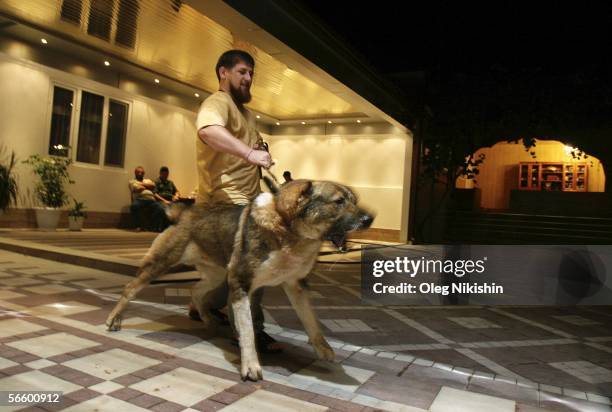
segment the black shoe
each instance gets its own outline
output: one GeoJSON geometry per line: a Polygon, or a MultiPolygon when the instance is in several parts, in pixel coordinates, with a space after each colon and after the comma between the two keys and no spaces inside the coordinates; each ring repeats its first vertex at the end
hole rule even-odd
{"type": "MultiPolygon", "coordinates": [[[[209,312],[212,317],[216,319],[219,324],[223,326],[229,326],[230,324],[228,317],[224,313],[217,309],[210,309],[209,312]]],[[[188,315],[191,320],[198,321],[202,321],[202,320],[198,311],[193,305],[190,305],[188,315]]]]}
{"type": "MultiPolygon", "coordinates": [[[[263,331],[255,334],[255,340],[257,351],[258,353],[267,354],[275,354],[282,353],[285,347],[284,344],[277,341],[265,332],[263,331]]],[[[239,346],[239,342],[237,338],[232,338],[231,341],[232,345],[239,346]]]]}

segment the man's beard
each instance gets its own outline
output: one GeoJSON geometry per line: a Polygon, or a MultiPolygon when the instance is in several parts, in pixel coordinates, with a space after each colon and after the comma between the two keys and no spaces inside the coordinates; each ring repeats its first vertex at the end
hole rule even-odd
{"type": "Polygon", "coordinates": [[[251,97],[250,90],[248,89],[244,89],[240,87],[236,88],[232,85],[230,83],[230,92],[232,96],[233,99],[238,103],[243,104],[247,103],[251,101],[251,97]]]}

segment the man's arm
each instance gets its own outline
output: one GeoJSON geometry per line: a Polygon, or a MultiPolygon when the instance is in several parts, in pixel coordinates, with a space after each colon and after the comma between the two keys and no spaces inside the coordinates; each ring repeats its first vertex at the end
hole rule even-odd
{"type": "Polygon", "coordinates": [[[155,184],[152,180],[148,179],[143,179],[143,181],[138,183],[144,186],[145,189],[154,190],[155,188],[155,184]]]}
{"type": "Polygon", "coordinates": [[[216,125],[201,128],[198,132],[199,138],[213,149],[239,157],[248,161],[249,163],[267,168],[273,165],[271,157],[269,153],[263,150],[258,150],[251,148],[235,137],[224,127],[216,125]]]}

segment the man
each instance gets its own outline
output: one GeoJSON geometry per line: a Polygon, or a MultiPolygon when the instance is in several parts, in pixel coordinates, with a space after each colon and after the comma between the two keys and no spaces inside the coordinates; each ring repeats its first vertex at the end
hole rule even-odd
{"type": "Polygon", "coordinates": [[[144,179],[145,171],[142,166],[137,166],[134,171],[135,178],[129,181],[129,185],[132,196],[132,203],[130,207],[130,211],[137,231],[145,229],[161,232],[165,226],[166,218],[163,206],[156,200],[154,192],[155,188],[155,183],[149,179],[144,179]],[[145,212],[151,218],[147,223],[144,217],[145,212]]]}
{"type": "MultiPolygon", "coordinates": [[[[196,202],[212,204],[246,204],[255,198],[260,192],[258,167],[269,168],[273,163],[269,152],[260,149],[262,141],[256,129],[255,118],[244,105],[251,100],[250,88],[252,83],[255,63],[253,57],[241,50],[230,50],[221,55],[216,66],[216,74],[219,81],[219,91],[211,95],[203,102],[197,115],[196,126],[198,131],[197,148],[197,163],[199,176],[198,195],[196,202]]],[[[271,337],[264,332],[261,302],[263,294],[263,288],[252,294],[251,305],[257,348],[261,353],[272,353],[281,351],[282,347],[271,337]]],[[[228,293],[226,280],[211,294],[207,294],[206,298],[213,310],[211,314],[218,318],[224,314],[217,310],[226,305],[228,293]]],[[[192,304],[189,315],[194,319],[199,316],[192,304]]],[[[194,295],[197,294],[198,284],[194,288],[194,295]]],[[[208,270],[221,270],[211,266],[208,270]]]]}
{"type": "Polygon", "coordinates": [[[169,170],[167,166],[162,166],[159,171],[159,178],[155,182],[155,198],[165,205],[169,206],[173,201],[177,201],[180,195],[176,187],[172,181],[168,179],[169,175],[169,170]]]}

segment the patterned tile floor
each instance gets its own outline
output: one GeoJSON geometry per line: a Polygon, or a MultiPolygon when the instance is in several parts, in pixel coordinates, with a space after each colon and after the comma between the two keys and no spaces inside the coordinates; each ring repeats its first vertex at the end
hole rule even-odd
{"type": "MultiPolygon", "coordinates": [[[[297,318],[280,288],[267,289],[264,301],[268,330],[290,345],[283,355],[263,357],[265,381],[256,384],[240,383],[236,370],[237,352],[228,342],[229,330],[203,331],[196,322],[186,319],[184,307],[188,301],[190,283],[152,285],[131,305],[122,332],[108,334],[101,325],[119,290],[130,278],[126,276],[0,251],[0,390],[26,384],[47,389],[52,381],[66,392],[62,408],[137,410],[215,410],[226,406],[238,410],[271,401],[285,410],[367,410],[372,407],[390,410],[492,410],[468,407],[475,398],[484,405],[496,398],[506,398],[518,410],[610,410],[608,395],[612,395],[612,324],[610,308],[369,307],[360,305],[358,265],[350,264],[357,254],[339,256],[342,262],[320,263],[310,280],[315,306],[339,359],[334,365],[315,361],[297,318]],[[455,406],[465,397],[465,409],[450,409],[449,399],[456,399],[455,406]],[[197,389],[190,389],[192,382],[198,382],[197,389]],[[233,384],[224,388],[224,380],[233,384]]],[[[121,243],[121,231],[82,232],[79,243],[53,233],[54,241],[64,243],[72,250],[92,247],[89,242],[103,242],[96,237],[112,239],[97,251],[112,257],[111,247],[132,255],[129,242],[121,243]]],[[[125,232],[128,238],[135,237],[152,240],[151,234],[125,232]]],[[[137,250],[146,250],[146,243],[140,242],[137,250]]],[[[500,400],[497,410],[506,410],[500,400]]],[[[20,237],[31,235],[17,231],[20,237]]]]}

